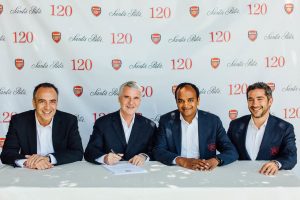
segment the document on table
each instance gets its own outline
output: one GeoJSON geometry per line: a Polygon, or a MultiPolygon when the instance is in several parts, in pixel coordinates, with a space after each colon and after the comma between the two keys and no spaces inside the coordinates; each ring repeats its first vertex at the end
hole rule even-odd
{"type": "Polygon", "coordinates": [[[146,172],[148,171],[141,167],[133,165],[133,164],[126,162],[120,162],[114,165],[101,165],[105,168],[111,172],[115,175],[135,174],[142,173],[148,173],[146,172]]]}

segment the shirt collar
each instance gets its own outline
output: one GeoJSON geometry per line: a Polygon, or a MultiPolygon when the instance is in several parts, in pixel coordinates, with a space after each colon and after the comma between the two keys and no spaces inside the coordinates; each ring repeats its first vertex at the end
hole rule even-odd
{"type": "Polygon", "coordinates": [[[53,117],[51,120],[50,124],[46,126],[42,126],[38,120],[37,116],[36,115],[35,113],[35,119],[37,127],[44,128],[48,127],[52,128],[53,122],[53,117]]]}
{"type": "MultiPolygon", "coordinates": [[[[180,120],[185,123],[189,125],[190,123],[187,122],[183,117],[181,113],[180,114],[180,120]]],[[[193,119],[191,124],[196,120],[198,120],[198,112],[197,110],[195,117],[193,119]]]]}
{"type": "Polygon", "coordinates": [[[121,120],[123,125],[127,125],[125,126],[128,127],[128,128],[132,127],[135,120],[135,113],[132,120],[129,126],[129,127],[128,126],[126,120],[122,117],[121,112],[122,111],[119,112],[121,120]]]}
{"type": "Polygon", "coordinates": [[[259,129],[257,127],[254,122],[253,118],[251,115],[250,125],[254,128],[258,130],[262,128],[265,128],[267,124],[269,116],[267,117],[265,121],[259,129]]]}

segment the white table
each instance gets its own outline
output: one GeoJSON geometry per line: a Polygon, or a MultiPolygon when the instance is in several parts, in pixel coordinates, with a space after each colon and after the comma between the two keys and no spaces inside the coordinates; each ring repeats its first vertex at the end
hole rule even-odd
{"type": "Polygon", "coordinates": [[[92,164],[83,161],[55,167],[52,169],[42,171],[18,168],[14,168],[6,165],[0,169],[0,200],[30,199],[31,200],[49,199],[53,200],[58,199],[71,199],[75,200],[90,199],[140,199],[170,199],[174,200],[179,199],[185,200],[192,197],[210,199],[228,199],[232,200],[237,199],[241,200],[246,199],[265,199],[300,200],[300,178],[295,175],[293,171],[281,171],[275,176],[265,176],[258,173],[258,169],[262,166],[262,162],[241,161],[235,162],[229,165],[217,168],[213,171],[207,172],[194,171],[175,166],[170,167],[157,162],[148,162],[145,167],[149,172],[145,174],[123,175],[113,175],[101,166],[92,164]]]}

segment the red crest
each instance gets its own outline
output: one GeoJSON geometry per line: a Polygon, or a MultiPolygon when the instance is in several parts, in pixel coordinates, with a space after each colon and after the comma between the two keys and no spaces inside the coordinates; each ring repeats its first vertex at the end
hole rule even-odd
{"type": "Polygon", "coordinates": [[[94,16],[98,17],[101,13],[101,7],[97,6],[92,6],[91,10],[94,16]]]}
{"type": "Polygon", "coordinates": [[[288,3],[284,5],[285,12],[288,14],[291,14],[293,12],[294,6],[292,3],[288,3]]]}
{"type": "Polygon", "coordinates": [[[3,10],[3,6],[4,5],[0,4],[0,16],[2,14],[3,10]]]}
{"type": "Polygon", "coordinates": [[[211,58],[211,67],[215,68],[214,69],[218,68],[218,67],[220,63],[220,58],[211,58]]]}
{"type": "Polygon", "coordinates": [[[271,152],[270,152],[272,156],[274,156],[278,154],[279,152],[279,147],[272,147],[271,150],[271,152]]]}
{"type": "Polygon", "coordinates": [[[257,38],[257,31],[255,30],[249,30],[248,33],[248,37],[251,41],[255,41],[257,38]]]}
{"type": "Polygon", "coordinates": [[[176,92],[177,85],[173,85],[172,88],[172,92],[175,96],[175,90],[176,92]]]}
{"type": "Polygon", "coordinates": [[[83,87],[81,86],[74,86],[73,89],[74,94],[78,97],[80,97],[82,95],[83,91],[83,87]]]}
{"type": "Polygon", "coordinates": [[[230,110],[229,111],[229,118],[232,120],[236,119],[238,115],[238,111],[234,109],[230,110]]]}
{"type": "Polygon", "coordinates": [[[3,141],[1,142],[5,141],[6,138],[0,138],[0,142],[3,141]]]}
{"type": "Polygon", "coordinates": [[[213,144],[208,144],[208,150],[211,151],[215,151],[216,149],[216,144],[212,143],[213,144]]]}
{"type": "Polygon", "coordinates": [[[193,17],[197,17],[199,13],[199,7],[197,6],[191,6],[190,9],[190,15],[193,17]]]}
{"type": "Polygon", "coordinates": [[[61,33],[59,32],[52,32],[52,38],[54,42],[58,43],[61,39],[61,33]]]}
{"type": "Polygon", "coordinates": [[[161,39],[161,35],[157,33],[151,35],[151,39],[154,44],[158,44],[159,43],[161,39]]]}
{"type": "Polygon", "coordinates": [[[18,70],[21,70],[24,66],[24,59],[18,58],[16,59],[15,60],[15,65],[18,70]]]}
{"type": "Polygon", "coordinates": [[[275,83],[270,82],[266,84],[271,88],[272,91],[276,90],[275,89],[275,83]]]}
{"type": "Polygon", "coordinates": [[[122,61],[119,59],[115,59],[113,60],[112,61],[112,66],[115,70],[119,70],[120,69],[122,65],[122,61]]]}

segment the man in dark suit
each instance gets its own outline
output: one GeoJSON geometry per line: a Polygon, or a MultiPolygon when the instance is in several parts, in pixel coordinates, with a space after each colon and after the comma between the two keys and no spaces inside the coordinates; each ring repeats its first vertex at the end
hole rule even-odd
{"type": "Polygon", "coordinates": [[[293,125],[281,119],[270,114],[270,108],[273,101],[271,88],[266,84],[262,82],[257,82],[247,88],[247,96],[248,108],[252,115],[247,115],[232,121],[231,122],[228,131],[228,135],[232,142],[235,146],[239,154],[239,160],[269,160],[261,168],[259,172],[266,175],[273,175],[280,169],[292,169],[295,165],[297,161],[297,151],[295,141],[295,137],[293,125]]]}
{"type": "Polygon", "coordinates": [[[152,146],[152,139],[156,129],[155,123],[148,119],[136,113],[141,101],[141,88],[132,80],[121,85],[119,91],[119,96],[120,110],[97,119],[94,125],[93,131],[85,151],[84,157],[87,161],[98,164],[108,164],[110,165],[115,164],[121,160],[121,159],[126,160],[135,165],[143,165],[145,161],[149,160],[151,156],[152,146]]]}
{"type": "Polygon", "coordinates": [[[226,165],[236,160],[238,156],[236,151],[226,134],[219,117],[210,113],[203,111],[197,109],[200,101],[199,92],[198,88],[194,84],[188,83],[180,83],[175,90],[175,99],[177,104],[178,110],[172,111],[160,117],[158,132],[153,153],[155,159],[167,165],[175,164],[187,168],[197,170],[212,170],[217,166],[226,165]],[[216,156],[216,150],[217,150],[221,153],[216,156]]]}
{"type": "Polygon", "coordinates": [[[32,102],[35,109],[12,116],[1,156],[2,163],[21,167],[25,167],[33,169],[47,169],[57,165],[69,163],[82,160],[83,154],[83,149],[80,136],[78,130],[78,124],[76,116],[63,112],[57,110],[58,94],[58,90],[53,84],[47,83],[41,83],[35,87],[33,94],[33,98],[32,102]]]}

